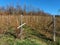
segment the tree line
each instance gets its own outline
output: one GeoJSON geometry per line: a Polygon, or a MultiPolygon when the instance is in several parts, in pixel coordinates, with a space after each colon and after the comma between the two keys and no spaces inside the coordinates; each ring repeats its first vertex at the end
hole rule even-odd
{"type": "Polygon", "coordinates": [[[29,11],[28,8],[24,7],[23,9],[20,5],[15,6],[17,7],[11,6],[6,6],[6,8],[4,7],[0,7],[0,15],[18,15],[22,14],[27,15],[46,15],[48,14],[38,8],[36,9],[37,10],[33,9],[29,11]]]}

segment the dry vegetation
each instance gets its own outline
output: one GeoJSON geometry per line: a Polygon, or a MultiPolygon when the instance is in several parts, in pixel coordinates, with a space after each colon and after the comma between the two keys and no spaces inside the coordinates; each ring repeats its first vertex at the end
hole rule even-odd
{"type": "MultiPolygon", "coordinates": [[[[21,23],[27,23],[25,24],[33,29],[35,29],[35,31],[37,31],[41,34],[45,36],[47,38],[51,38],[52,40],[53,32],[53,25],[52,18],[53,20],[52,16],[46,15],[48,16],[42,15],[24,15],[23,17],[22,15],[22,20],[23,22],[21,23]]],[[[15,31],[15,33],[19,33],[19,30],[18,32],[17,28],[20,24],[21,20],[20,16],[21,18],[21,15],[0,15],[0,33],[3,33],[7,31],[8,29],[9,31],[11,27],[13,31],[14,29],[15,31]]],[[[60,25],[59,27],[59,22],[58,23],[57,21],[59,21],[59,18],[60,17],[56,17],[56,21],[57,22],[56,24],[56,29],[60,30],[59,29],[60,25]]],[[[58,37],[60,33],[59,32],[55,32],[57,33],[57,35],[58,37]]]]}
{"type": "MultiPolygon", "coordinates": [[[[17,29],[18,26],[21,24],[21,13],[23,16],[22,16],[22,23],[26,23],[26,25],[24,26],[25,29],[24,29],[24,31],[23,31],[23,36],[25,39],[26,37],[24,37],[24,36],[26,36],[26,31],[25,30],[27,30],[27,32],[28,34],[27,35],[28,35],[28,37],[30,37],[30,35],[31,35],[32,38],[35,38],[36,37],[37,38],[38,37],[38,39],[41,38],[47,40],[53,41],[53,18],[52,15],[45,13],[45,12],[41,11],[42,10],[34,11],[34,10],[30,11],[27,12],[26,9],[24,10],[18,5],[17,7],[10,6],[5,9],[5,8],[2,7],[2,8],[0,8],[0,34],[5,34],[6,32],[11,31],[11,33],[13,33],[13,35],[16,35],[18,37],[18,35],[20,33],[20,29],[17,29]],[[30,32],[30,30],[32,31],[30,32]],[[28,30],[29,30],[29,33],[28,30]],[[32,32],[32,33],[31,32],[32,32]],[[30,34],[31,33],[31,34],[30,34]]],[[[60,19],[60,16],[56,16],[56,20],[55,21],[56,21],[56,36],[60,37],[60,20],[59,20],[60,19]]]]}

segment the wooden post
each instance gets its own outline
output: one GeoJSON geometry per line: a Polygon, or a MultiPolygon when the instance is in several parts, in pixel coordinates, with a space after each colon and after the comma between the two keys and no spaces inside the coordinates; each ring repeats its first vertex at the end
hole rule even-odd
{"type": "MultiPolygon", "coordinates": [[[[23,30],[21,26],[21,30],[20,28],[21,32],[20,30],[20,37],[22,40],[22,34],[23,30]]],[[[21,15],[21,24],[22,26],[22,16],[24,15],[21,15]]]]}
{"type": "Polygon", "coordinates": [[[56,39],[56,34],[55,23],[55,15],[53,15],[53,40],[55,43],[56,39]]]}
{"type": "MultiPolygon", "coordinates": [[[[23,30],[22,27],[23,26],[19,27],[21,26],[17,27],[17,29],[20,29],[20,34],[19,32],[18,38],[22,39],[22,34],[23,30]]],[[[20,17],[21,25],[22,25],[22,14],[20,17]]]]}

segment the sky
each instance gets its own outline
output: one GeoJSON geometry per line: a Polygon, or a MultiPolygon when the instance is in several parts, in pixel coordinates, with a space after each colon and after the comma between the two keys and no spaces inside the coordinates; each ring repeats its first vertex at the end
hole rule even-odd
{"type": "Polygon", "coordinates": [[[56,15],[60,13],[59,9],[60,11],[60,0],[18,0],[20,1],[16,0],[0,0],[0,6],[2,6],[6,7],[8,5],[12,5],[16,6],[18,4],[23,7],[25,3],[27,7],[28,10],[28,6],[29,7],[33,9],[38,9],[38,8],[42,10],[47,13],[49,13],[53,15],[56,15]]]}

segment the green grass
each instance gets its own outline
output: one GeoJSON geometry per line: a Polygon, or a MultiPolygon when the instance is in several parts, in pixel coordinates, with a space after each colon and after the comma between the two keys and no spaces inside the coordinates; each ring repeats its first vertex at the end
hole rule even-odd
{"type": "MultiPolygon", "coordinates": [[[[25,38],[21,40],[17,38],[15,39],[12,35],[6,34],[8,35],[3,34],[3,36],[1,33],[0,38],[0,45],[60,45],[60,38],[58,38],[57,37],[56,42],[54,42],[44,39],[41,38],[42,35],[40,34],[35,30],[30,28],[31,27],[26,26],[23,27],[24,29],[25,34],[24,32],[25,35],[25,38]]],[[[14,30],[11,28],[9,28],[9,32],[14,33],[14,30]],[[12,32],[12,30],[13,30],[13,31],[12,32]]],[[[24,35],[23,34],[23,36],[24,36],[24,35]]]]}
{"type": "Polygon", "coordinates": [[[29,39],[24,39],[25,40],[15,39],[11,37],[5,37],[4,35],[3,37],[0,38],[0,45],[43,45],[35,41],[35,39],[34,40],[32,39],[32,40],[29,39]],[[33,40],[33,41],[32,40],[33,40]]]}
{"type": "Polygon", "coordinates": [[[13,37],[8,35],[4,35],[4,33],[0,38],[0,45],[47,45],[44,41],[38,38],[35,39],[31,37],[32,38],[23,39],[21,40],[17,38],[16,39],[13,37]]]}

